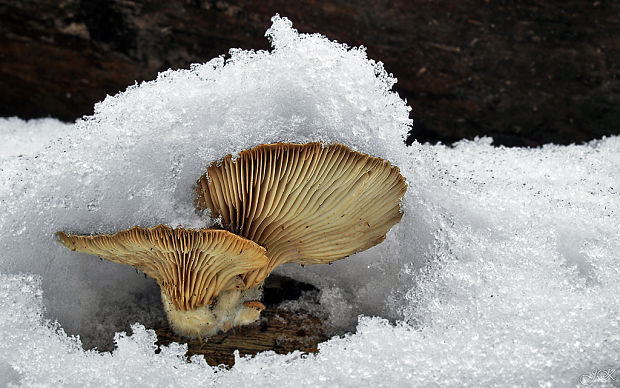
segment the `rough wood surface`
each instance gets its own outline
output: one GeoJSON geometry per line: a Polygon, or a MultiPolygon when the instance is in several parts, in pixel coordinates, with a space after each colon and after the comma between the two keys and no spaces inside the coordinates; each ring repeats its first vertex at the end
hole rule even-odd
{"type": "Polygon", "coordinates": [[[74,0],[0,0],[0,116],[40,117],[49,115],[68,120],[92,113],[94,103],[138,81],[153,79],[158,71],[188,67],[190,63],[202,62],[226,53],[230,47],[265,49],[269,47],[264,35],[274,13],[289,17],[301,32],[321,32],[330,38],[353,45],[366,45],[370,57],[384,62],[387,70],[398,78],[397,90],[413,107],[414,137],[421,140],[450,142],[479,135],[493,135],[497,144],[526,145],[579,142],[620,131],[620,1],[480,0],[315,1],[177,0],[120,0],[98,1],[74,0]]]}
{"type": "Polygon", "coordinates": [[[299,314],[281,310],[267,309],[262,312],[260,321],[255,324],[235,329],[225,333],[211,337],[207,341],[189,340],[176,336],[167,327],[156,329],[158,340],[157,345],[167,345],[174,342],[188,345],[187,356],[203,355],[208,364],[214,366],[221,365],[230,366],[234,365],[234,352],[238,349],[241,356],[254,355],[260,352],[271,350],[279,354],[286,354],[297,350],[307,353],[317,352],[317,345],[327,339],[323,331],[321,320],[315,317],[305,314],[299,314]]]}
{"type": "Polygon", "coordinates": [[[214,366],[220,365],[229,366],[234,365],[234,350],[239,350],[240,356],[253,355],[265,351],[273,351],[279,354],[285,354],[298,350],[305,353],[313,353],[317,351],[318,344],[328,339],[324,332],[322,319],[309,314],[286,311],[277,307],[281,302],[299,299],[304,292],[318,292],[317,288],[312,285],[284,276],[273,274],[265,280],[263,287],[264,292],[262,301],[268,308],[261,313],[261,318],[256,323],[242,327],[211,337],[207,341],[191,340],[175,335],[170,329],[166,321],[153,322],[146,327],[155,330],[158,338],[157,345],[168,345],[173,342],[188,345],[187,358],[196,355],[203,355],[208,364],[214,366]]]}

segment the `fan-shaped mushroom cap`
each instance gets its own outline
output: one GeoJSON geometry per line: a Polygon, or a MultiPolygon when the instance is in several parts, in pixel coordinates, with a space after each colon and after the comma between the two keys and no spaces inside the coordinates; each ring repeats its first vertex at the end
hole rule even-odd
{"type": "Polygon", "coordinates": [[[319,143],[298,144],[277,143],[269,145],[263,145],[244,151],[234,160],[229,154],[220,163],[213,163],[199,180],[197,190],[199,208],[210,208],[213,216],[221,215],[224,227],[267,248],[270,264],[245,277],[249,285],[260,283],[275,266],[287,262],[306,264],[328,263],[366,249],[383,241],[388,230],[401,219],[400,200],[406,190],[406,183],[398,169],[383,159],[356,152],[341,144],[327,145],[319,143]]]}
{"type": "Polygon", "coordinates": [[[157,281],[166,297],[176,310],[185,311],[208,305],[223,291],[230,289],[246,289],[250,287],[241,281],[238,276],[260,268],[268,263],[264,248],[253,242],[224,230],[206,229],[195,230],[173,229],[163,225],[152,228],[144,228],[136,227],[110,235],[81,236],[58,233],[61,243],[71,249],[100,256],[111,261],[134,266],[157,281]]]}

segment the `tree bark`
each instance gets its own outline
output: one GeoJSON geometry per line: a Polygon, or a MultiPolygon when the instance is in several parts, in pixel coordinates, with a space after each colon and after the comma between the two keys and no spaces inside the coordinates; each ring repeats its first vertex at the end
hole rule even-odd
{"type": "Polygon", "coordinates": [[[260,352],[271,351],[280,354],[286,354],[298,350],[304,353],[316,353],[318,349],[318,343],[328,340],[323,331],[321,320],[310,315],[300,314],[274,309],[266,309],[261,313],[261,317],[258,323],[234,329],[228,332],[214,336],[202,341],[196,340],[189,340],[174,335],[168,327],[155,329],[158,339],[157,345],[168,345],[172,342],[177,342],[188,346],[187,358],[202,354],[209,365],[216,366],[220,365],[233,366],[235,362],[234,352],[238,350],[240,356],[255,355],[260,352]]]}

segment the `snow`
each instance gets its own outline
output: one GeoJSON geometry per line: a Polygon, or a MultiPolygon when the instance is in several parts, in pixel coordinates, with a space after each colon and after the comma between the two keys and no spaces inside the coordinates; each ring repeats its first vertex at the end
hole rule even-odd
{"type": "MultiPolygon", "coordinates": [[[[489,138],[458,142],[454,147],[402,142],[411,125],[408,107],[391,89],[395,81],[378,62],[367,59],[364,48],[350,48],[317,35],[298,34],[286,18],[275,17],[267,34],[273,45],[271,52],[232,50],[230,60],[219,58],[187,70],[164,72],[154,81],[136,85],[96,105],[95,114],[70,126],[51,119],[24,121],[14,118],[0,120],[0,207],[0,385],[49,386],[194,386],[436,386],[575,386],[580,376],[595,369],[620,368],[620,195],[620,136],[580,145],[548,146],[533,149],[493,147],[489,138]],[[274,141],[319,141],[344,143],[360,151],[385,158],[398,166],[410,185],[402,204],[404,216],[380,245],[329,266],[283,266],[276,271],[319,286],[320,315],[326,318],[332,339],[320,345],[318,355],[262,353],[252,358],[240,358],[230,371],[207,366],[202,358],[184,359],[185,347],[173,344],[155,355],[154,333],[144,328],[163,318],[157,285],[132,269],[67,250],[55,241],[54,232],[105,233],[140,225],[209,226],[209,217],[194,210],[194,184],[210,162],[255,145],[274,141]],[[87,348],[111,349],[111,354],[87,348]]],[[[309,306],[302,301],[282,307],[297,310],[309,306]]]]}
{"type": "Polygon", "coordinates": [[[0,160],[15,157],[24,157],[30,154],[35,154],[44,148],[52,139],[61,137],[71,128],[71,124],[61,122],[57,120],[49,118],[32,120],[25,122],[17,118],[0,118],[0,137],[2,141],[0,144],[0,160]]]}

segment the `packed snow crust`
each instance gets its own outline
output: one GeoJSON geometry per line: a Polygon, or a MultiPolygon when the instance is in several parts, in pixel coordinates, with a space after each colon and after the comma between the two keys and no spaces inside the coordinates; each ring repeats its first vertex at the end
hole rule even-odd
{"type": "MultiPolygon", "coordinates": [[[[408,107],[391,89],[395,81],[380,64],[367,58],[363,48],[350,48],[317,35],[298,34],[286,18],[275,17],[267,34],[274,48],[269,52],[232,50],[230,59],[218,58],[187,70],[163,72],[155,81],[135,85],[95,106],[95,114],[68,126],[53,120],[23,122],[18,119],[0,119],[1,143],[12,145],[0,147],[0,315],[0,385],[37,386],[318,386],[573,386],[591,370],[620,367],[620,136],[584,144],[530,149],[493,147],[489,138],[460,142],[453,147],[402,143],[411,126],[408,107]],[[211,226],[209,217],[194,210],[194,184],[210,162],[259,144],[278,141],[342,143],[360,151],[387,159],[399,167],[410,185],[402,204],[404,216],[382,244],[329,266],[282,266],[277,272],[316,284],[321,290],[319,315],[326,317],[331,334],[354,331],[321,344],[317,355],[261,353],[253,358],[239,358],[231,370],[209,367],[200,356],[186,362],[184,346],[174,344],[155,355],[154,332],[143,327],[163,318],[156,284],[130,268],[66,250],[56,241],[55,232],[108,233],[138,225],[211,226]],[[114,338],[117,347],[110,353],[83,349],[102,345],[114,338]],[[114,333],[133,323],[131,335],[114,333]]],[[[309,307],[303,301],[282,306],[293,310],[309,307]]]]}

